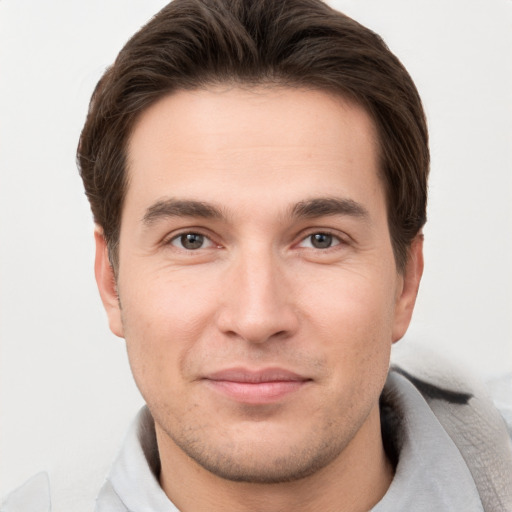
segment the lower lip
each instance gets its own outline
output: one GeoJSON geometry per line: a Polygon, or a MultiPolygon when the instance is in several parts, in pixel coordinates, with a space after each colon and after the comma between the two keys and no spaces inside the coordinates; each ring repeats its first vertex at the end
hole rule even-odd
{"type": "Polygon", "coordinates": [[[207,380],[208,384],[217,391],[237,401],[249,404],[266,404],[276,402],[296,392],[304,387],[310,381],[277,381],[253,383],[216,380],[207,380]]]}

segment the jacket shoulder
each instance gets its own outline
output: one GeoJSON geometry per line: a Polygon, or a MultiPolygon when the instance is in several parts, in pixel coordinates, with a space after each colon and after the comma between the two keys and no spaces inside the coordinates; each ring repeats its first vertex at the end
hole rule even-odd
{"type": "Polygon", "coordinates": [[[469,468],[479,491],[485,511],[512,511],[512,443],[504,417],[497,409],[485,385],[474,376],[424,348],[415,346],[394,352],[392,360],[391,370],[404,376],[418,389],[445,430],[456,445],[469,468]]]}

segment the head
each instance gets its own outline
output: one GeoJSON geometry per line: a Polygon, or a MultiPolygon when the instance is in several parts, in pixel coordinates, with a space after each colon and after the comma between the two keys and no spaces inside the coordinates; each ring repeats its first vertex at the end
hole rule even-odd
{"type": "Polygon", "coordinates": [[[176,461],[183,454],[210,474],[235,481],[276,483],[303,478],[334,464],[351,465],[349,454],[372,456],[380,438],[378,399],[386,378],[391,344],[403,335],[411,317],[422,267],[420,230],[424,223],[428,163],[427,132],[420,100],[410,77],[377,35],[318,1],[232,0],[177,0],[167,6],[128,42],[95,90],[78,151],[80,169],[98,228],[96,275],[113,333],[125,338],[132,371],[154,417],[163,466],[166,452],[176,461]]]}
{"type": "Polygon", "coordinates": [[[104,75],[96,87],[78,149],[78,164],[96,224],[101,227],[109,248],[110,257],[115,271],[119,263],[117,250],[123,204],[129,180],[126,158],[127,144],[136,121],[142,112],[161,98],[175,91],[200,89],[220,84],[237,84],[246,87],[275,85],[322,90],[352,100],[364,108],[374,121],[378,135],[380,166],[379,170],[386,195],[389,227],[398,270],[403,270],[409,245],[426,221],[426,202],[429,159],[427,128],[420,98],[409,74],[378,35],[317,0],[286,1],[200,0],[175,0],[161,11],[125,45],[114,64],[104,75]]]}

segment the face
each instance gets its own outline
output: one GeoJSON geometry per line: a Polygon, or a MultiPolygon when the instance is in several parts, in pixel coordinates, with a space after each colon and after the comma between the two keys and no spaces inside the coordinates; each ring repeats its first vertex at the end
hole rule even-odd
{"type": "Polygon", "coordinates": [[[102,236],[97,233],[97,278],[113,332],[125,338],[134,377],[155,419],[160,451],[183,453],[214,474],[234,481],[275,482],[302,478],[342,458],[354,445],[364,446],[378,428],[378,398],[386,378],[391,343],[403,335],[410,319],[419,278],[418,263],[411,263],[403,275],[397,273],[387,222],[385,197],[378,171],[378,144],[373,122],[361,107],[322,92],[280,88],[240,89],[228,87],[175,93],[164,98],[144,112],[135,127],[128,146],[129,185],[122,215],[117,282],[118,302],[102,236]]]}

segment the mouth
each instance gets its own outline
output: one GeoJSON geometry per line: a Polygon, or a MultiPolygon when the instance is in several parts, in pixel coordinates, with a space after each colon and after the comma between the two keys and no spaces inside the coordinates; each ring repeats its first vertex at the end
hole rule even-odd
{"type": "Polygon", "coordinates": [[[203,380],[212,390],[236,401],[247,404],[270,404],[284,399],[294,394],[312,382],[312,379],[297,374],[281,368],[267,368],[255,371],[242,368],[230,368],[207,375],[203,380]]]}

